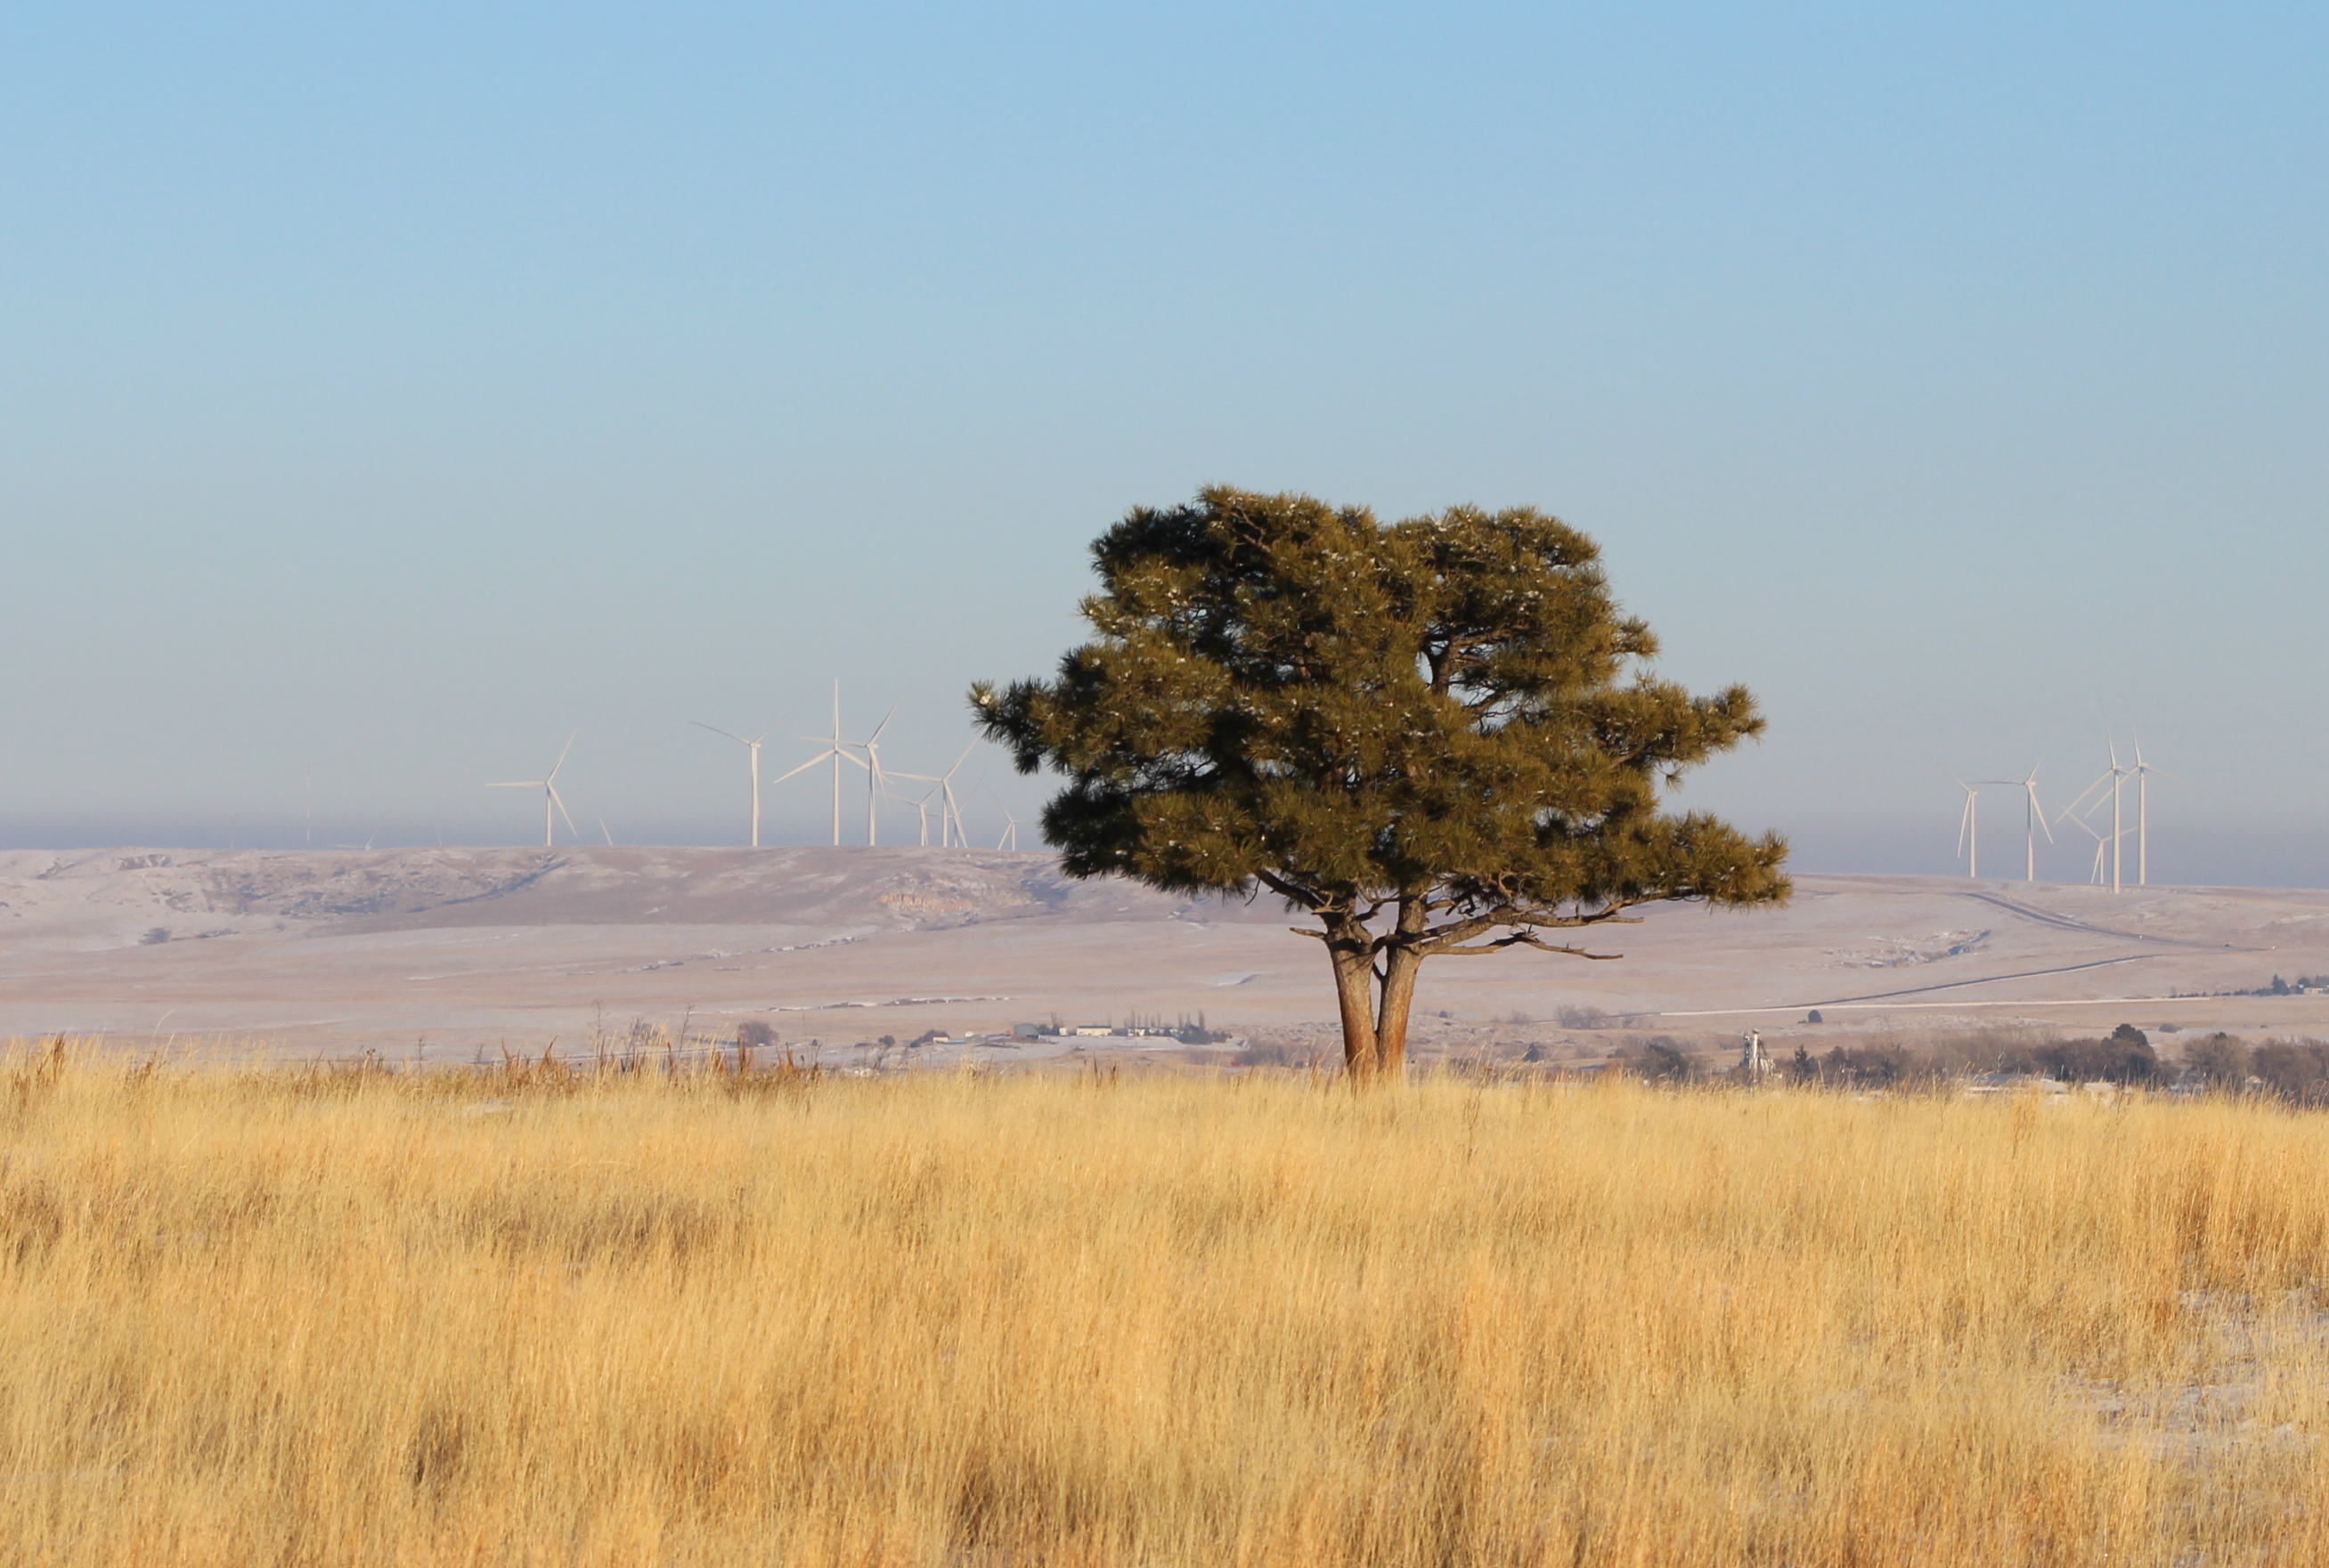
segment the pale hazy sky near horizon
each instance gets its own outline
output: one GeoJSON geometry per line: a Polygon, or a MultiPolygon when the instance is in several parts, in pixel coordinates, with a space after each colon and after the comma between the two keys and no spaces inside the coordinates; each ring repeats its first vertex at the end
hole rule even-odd
{"type": "MultiPolygon", "coordinates": [[[[1618,594],[1662,634],[1668,675],[1758,690],[1768,738],[1694,779],[1680,799],[1791,833],[1806,869],[1947,869],[1965,776],[2040,774],[2058,806],[2102,767],[2104,715],[2166,771],[2153,800],[2157,878],[2329,885],[2328,615],[2329,12],[2319,6],[18,6],[0,15],[0,483],[13,671],[0,711],[0,845],[299,843],[311,773],[316,842],[529,842],[538,808],[486,780],[534,777],[579,730],[561,784],[582,827],[633,841],[740,842],[742,753],[686,722],[770,731],[770,775],[805,756],[840,677],[853,732],[900,699],[887,760],[929,772],[966,743],[966,684],[1046,670],[1076,635],[1087,541],[1131,503],[1174,502],[1212,480],[1411,512],[1461,501],[1545,506],[1602,541],[1618,594]]],[[[798,778],[768,795],[772,840],[823,838],[822,786],[798,778]]],[[[2017,803],[1985,798],[1985,871],[2019,863],[2017,803]]],[[[2069,831],[2041,869],[2080,878],[2091,846],[2069,831]]],[[[1024,817],[1041,788],[974,757],[1024,817]]]]}

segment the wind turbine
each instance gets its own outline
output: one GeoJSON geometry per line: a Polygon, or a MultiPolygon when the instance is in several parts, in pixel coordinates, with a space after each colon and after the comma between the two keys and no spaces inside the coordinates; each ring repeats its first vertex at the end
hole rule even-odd
{"type": "Polygon", "coordinates": [[[579,732],[570,735],[556,763],[545,779],[537,781],[503,781],[491,784],[487,787],[543,788],[545,792],[545,848],[552,847],[553,843],[552,808],[568,821],[570,831],[579,834],[554,784],[555,775],[561,769],[579,732]]]}
{"type": "Polygon", "coordinates": [[[2111,885],[2114,895],[2119,894],[2123,888],[2122,866],[2124,829],[2123,822],[2123,783],[2132,771],[2122,767],[2117,756],[2115,740],[2107,734],[2110,765],[2107,775],[2110,786],[2112,812],[2111,865],[2111,885]]]}
{"type": "MultiPolygon", "coordinates": [[[[878,746],[879,737],[893,717],[900,703],[895,702],[868,739],[863,742],[840,741],[836,696],[835,747],[847,746],[865,751],[866,756],[861,764],[869,771],[868,817],[868,847],[875,846],[878,840],[878,806],[882,794],[884,773],[881,764],[878,746]]],[[[838,842],[837,787],[836,783],[835,839],[838,842]]]]}
{"type": "Polygon", "coordinates": [[[948,842],[947,826],[950,820],[952,829],[952,841],[961,847],[969,848],[967,835],[964,831],[958,803],[951,786],[951,779],[966,760],[976,744],[976,739],[968,744],[955,764],[947,770],[938,782],[945,802],[945,811],[942,814],[942,848],[948,842]]]}
{"type": "Polygon", "coordinates": [[[2017,787],[2025,793],[2025,880],[2034,882],[2034,845],[2036,833],[2042,830],[2051,844],[2053,839],[2039,800],[2036,786],[2037,766],[2033,765],[2030,773],[2020,780],[1983,781],[2002,787],[2017,787]]]}
{"type": "Polygon", "coordinates": [[[727,731],[698,721],[690,721],[696,726],[735,741],[746,747],[749,755],[751,788],[751,819],[750,845],[756,849],[759,847],[760,807],[759,762],[761,746],[768,732],[749,740],[727,731]]]}
{"type": "MultiPolygon", "coordinates": [[[[921,847],[928,847],[928,808],[931,800],[938,794],[938,789],[935,787],[910,802],[917,808],[919,831],[919,841],[921,847]]],[[[948,827],[942,809],[941,828],[943,840],[948,827]]]]}
{"type": "Polygon", "coordinates": [[[834,732],[831,737],[803,737],[824,744],[825,749],[773,782],[780,784],[830,759],[833,765],[832,798],[832,842],[836,847],[840,845],[841,765],[844,759],[861,766],[866,765],[848,752],[841,733],[838,683],[834,682],[833,716],[834,732]]]}
{"type": "MultiPolygon", "coordinates": [[[[918,797],[909,797],[885,792],[885,797],[900,803],[914,806],[918,812],[920,847],[928,847],[928,812],[930,803],[940,794],[940,781],[930,775],[893,772],[883,774],[884,780],[905,779],[932,783],[933,788],[918,797]]],[[[942,809],[941,827],[943,839],[947,826],[942,809]]]]}
{"type": "Polygon", "coordinates": [[[982,782],[979,787],[986,793],[1003,813],[1006,826],[996,845],[997,850],[1010,849],[1014,850],[1018,848],[1017,836],[1018,821],[1009,811],[1002,797],[991,786],[982,782]]]}
{"type": "Polygon", "coordinates": [[[2106,840],[2103,834],[2083,817],[2066,812],[2060,820],[2073,823],[2095,840],[2095,853],[2089,878],[2089,885],[2098,885],[2102,882],[2105,864],[2106,840]]]}
{"type": "Polygon", "coordinates": [[[2147,763],[2143,756],[2138,735],[2135,738],[2135,765],[2132,771],[2137,780],[2138,796],[2138,886],[2147,886],[2147,784],[2149,775],[2161,771],[2147,763]]]}
{"type": "Polygon", "coordinates": [[[2122,840],[2124,836],[2122,793],[2125,779],[2134,775],[2135,770],[2122,766],[2117,756],[2115,742],[2107,733],[2106,738],[2110,760],[2108,769],[2089,784],[2062,814],[2067,817],[2084,809],[2089,799],[2094,798],[2098,809],[2100,803],[2098,793],[2107,785],[2110,793],[2113,827],[2110,841],[2111,885],[2115,894],[2122,890],[2122,840]]]}
{"type": "Polygon", "coordinates": [[[1950,775],[1966,795],[1966,802],[1961,819],[1957,852],[1968,854],[1968,878],[1977,879],[1977,801],[1979,793],[1990,781],[1969,784],[1950,775]]]}

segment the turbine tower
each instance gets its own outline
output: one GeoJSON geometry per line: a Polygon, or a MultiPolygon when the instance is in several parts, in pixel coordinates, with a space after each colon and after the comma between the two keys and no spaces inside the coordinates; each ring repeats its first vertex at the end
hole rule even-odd
{"type": "Polygon", "coordinates": [[[835,848],[840,845],[841,765],[844,760],[861,766],[865,765],[844,748],[850,744],[843,740],[840,723],[839,682],[834,682],[833,716],[834,732],[830,737],[803,737],[824,745],[825,749],[773,782],[780,784],[830,759],[833,765],[832,797],[832,842],[835,848]]]}
{"type": "Polygon", "coordinates": [[[2131,771],[2122,767],[2117,756],[2115,741],[2107,735],[2110,761],[2109,774],[2112,806],[2111,884],[2114,896],[2123,891],[2122,868],[2124,828],[2123,823],[2123,783],[2131,771]]]}
{"type": "Polygon", "coordinates": [[[2082,816],[2073,815],[2066,812],[2061,820],[2073,823],[2095,840],[2095,852],[2089,877],[2089,885],[2100,885],[2103,880],[2105,866],[2106,840],[2104,835],[2082,816]]]}
{"type": "Polygon", "coordinates": [[[2058,820],[2067,819],[2085,808],[2091,798],[2099,808],[2098,792],[2108,787],[2112,810],[2112,834],[2109,840],[2112,892],[2122,892],[2123,790],[2124,781],[2136,771],[2123,766],[2117,756],[2115,740],[2106,734],[2110,766],[2083,791],[2058,820]]]}
{"type": "Polygon", "coordinates": [[[1971,784],[1951,777],[1966,793],[1966,802],[1961,818],[1957,852],[1966,854],[1968,859],[1968,878],[1977,879],[1977,801],[1979,791],[1993,780],[1971,784]]]}
{"type": "Polygon", "coordinates": [[[758,737],[748,739],[699,721],[690,721],[696,726],[735,741],[746,747],[749,755],[751,793],[750,831],[750,846],[756,849],[760,847],[760,825],[761,809],[759,768],[761,746],[767,737],[767,731],[758,737]]]}
{"type": "Polygon", "coordinates": [[[982,783],[981,786],[1003,813],[1006,825],[1003,833],[998,837],[997,850],[1007,849],[1014,850],[1018,849],[1017,837],[1018,821],[1009,811],[1001,795],[990,786],[982,783]]]}
{"type": "MultiPolygon", "coordinates": [[[[900,703],[895,703],[865,742],[847,743],[866,753],[863,764],[869,775],[867,847],[875,847],[878,836],[878,807],[882,794],[884,775],[879,755],[879,738],[894,715],[900,703]]],[[[838,728],[836,709],[836,736],[838,728]]]]}
{"type": "Polygon", "coordinates": [[[2025,793],[2025,880],[2035,883],[2034,846],[2036,834],[2041,830],[2051,844],[2053,839],[2038,797],[2036,781],[2038,767],[2034,765],[2029,774],[2020,780],[1985,781],[2004,787],[2021,788],[2025,793]]]}
{"type": "Polygon", "coordinates": [[[2135,765],[2131,771],[2136,778],[2138,793],[2138,886],[2147,886],[2147,784],[2149,775],[2161,771],[2147,763],[2141,750],[2138,735],[2135,738],[2135,765]]]}
{"type": "Polygon", "coordinates": [[[567,820],[570,831],[580,836],[554,784],[556,774],[562,766],[577,735],[578,731],[570,735],[555,765],[543,780],[531,781],[500,781],[491,784],[486,787],[542,788],[545,792],[545,848],[553,847],[553,810],[567,820]]]}

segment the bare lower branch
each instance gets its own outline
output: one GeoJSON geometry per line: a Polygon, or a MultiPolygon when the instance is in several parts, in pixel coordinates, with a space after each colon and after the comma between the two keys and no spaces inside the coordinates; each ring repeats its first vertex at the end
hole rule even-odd
{"type": "Polygon", "coordinates": [[[1256,878],[1289,901],[1315,912],[1323,908],[1328,901],[1321,896],[1278,876],[1266,869],[1256,869],[1254,875],[1256,878]]]}
{"type": "Polygon", "coordinates": [[[1490,954],[1516,944],[1524,944],[1548,953],[1570,955],[1597,961],[1621,959],[1624,954],[1595,953],[1576,947],[1546,943],[1529,932],[1523,931],[1476,946],[1452,946],[1432,949],[1428,956],[1476,956],[1490,954]]]}

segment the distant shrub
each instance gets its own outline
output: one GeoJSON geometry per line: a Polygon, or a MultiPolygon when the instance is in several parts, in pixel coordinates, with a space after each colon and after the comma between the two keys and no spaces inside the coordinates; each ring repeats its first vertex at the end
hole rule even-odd
{"type": "Polygon", "coordinates": [[[2203,1087],[2224,1092],[2236,1092],[2245,1087],[2252,1071],[2248,1047],[2236,1037],[2219,1031],[2183,1047],[2184,1078],[2203,1087]]]}
{"type": "Polygon", "coordinates": [[[1602,1009],[1588,1006],[1565,1006],[1557,1009],[1555,1019],[1561,1028],[1576,1030],[1597,1030],[1609,1028],[1617,1021],[1602,1009]]]}
{"type": "Polygon", "coordinates": [[[2051,1038],[2029,1029],[1990,1028],[1940,1034],[1928,1042],[1924,1052],[1935,1073],[1954,1077],[1997,1074],[2045,1075],[2052,1070],[2039,1059],[2041,1049],[2051,1043],[2051,1038]]]}
{"type": "Polygon", "coordinates": [[[767,1022],[757,1019],[746,1019],[738,1026],[736,1044],[740,1048],[750,1050],[773,1048],[779,1043],[777,1034],[767,1022]]]}
{"type": "Polygon", "coordinates": [[[1860,1088],[1887,1087],[1934,1075],[1933,1065],[1896,1044],[1875,1044],[1852,1047],[1837,1046],[1818,1059],[1817,1076],[1822,1083],[1838,1086],[1860,1088]]]}
{"type": "Polygon", "coordinates": [[[2079,1083],[2100,1081],[2126,1084],[2151,1083],[2160,1075],[2157,1056],[2140,1029],[2123,1025],[2107,1038],[2063,1041],[2040,1047],[2033,1054],[2040,1066],[2056,1078],[2079,1083]]]}
{"type": "Polygon", "coordinates": [[[2291,1040],[2269,1040],[2257,1046],[2250,1055],[2251,1072],[2269,1093],[2298,1103],[2329,1103],[2329,1044],[2310,1038],[2291,1040]]]}
{"type": "Polygon", "coordinates": [[[1615,1056],[1625,1073],[1649,1082],[1678,1084],[1690,1082],[1696,1075],[1694,1067],[1678,1043],[1670,1037],[1662,1036],[1628,1041],[1615,1056]]]}

